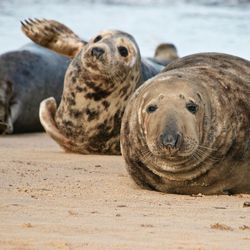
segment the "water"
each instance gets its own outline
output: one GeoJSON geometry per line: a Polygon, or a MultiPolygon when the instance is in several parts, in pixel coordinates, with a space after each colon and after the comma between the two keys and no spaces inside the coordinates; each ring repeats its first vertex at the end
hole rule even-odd
{"type": "Polygon", "coordinates": [[[136,39],[144,56],[149,56],[153,55],[154,49],[160,42],[171,42],[176,45],[181,56],[197,52],[213,51],[229,53],[250,59],[250,4],[248,0],[215,1],[203,0],[198,1],[186,0],[177,1],[169,0],[102,0],[83,1],[79,0],[56,0],[52,1],[36,0],[0,0],[0,53],[10,50],[16,49],[29,41],[20,30],[20,20],[31,17],[54,19],[64,23],[74,30],[78,34],[83,38],[88,39],[93,36],[99,31],[105,29],[120,29],[131,33],[136,39]]]}

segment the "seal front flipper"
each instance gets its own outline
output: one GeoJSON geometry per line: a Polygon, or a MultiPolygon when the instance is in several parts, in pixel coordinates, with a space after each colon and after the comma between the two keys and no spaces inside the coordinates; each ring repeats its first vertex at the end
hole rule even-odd
{"type": "Polygon", "coordinates": [[[45,47],[54,51],[58,53],[72,58],[80,51],[83,46],[88,43],[78,37],[73,31],[63,24],[54,20],[38,19],[28,19],[21,22],[22,26],[22,30],[26,36],[27,36],[34,42],[41,46],[45,47]]]}
{"type": "Polygon", "coordinates": [[[50,97],[41,102],[39,112],[39,116],[41,123],[45,130],[55,141],[66,150],[70,147],[72,147],[72,145],[71,141],[67,138],[59,131],[57,127],[54,119],[57,108],[56,100],[52,97],[50,97]]]}

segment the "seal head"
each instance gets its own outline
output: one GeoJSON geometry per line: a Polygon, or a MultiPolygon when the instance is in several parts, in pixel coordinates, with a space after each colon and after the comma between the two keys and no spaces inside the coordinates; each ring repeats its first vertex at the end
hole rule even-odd
{"type": "Polygon", "coordinates": [[[205,95],[202,100],[199,92],[195,93],[192,85],[182,80],[173,78],[167,82],[159,82],[148,96],[145,94],[145,106],[142,107],[142,114],[141,114],[143,130],[147,144],[151,153],[164,159],[170,158],[183,157],[194,153],[194,152],[199,146],[199,132],[202,125],[205,105],[204,104],[207,99],[205,95]],[[165,93],[165,88],[169,88],[169,92],[165,93]],[[150,96],[154,96],[154,98],[150,98],[150,96]],[[154,122],[159,119],[159,122],[154,122]]]}

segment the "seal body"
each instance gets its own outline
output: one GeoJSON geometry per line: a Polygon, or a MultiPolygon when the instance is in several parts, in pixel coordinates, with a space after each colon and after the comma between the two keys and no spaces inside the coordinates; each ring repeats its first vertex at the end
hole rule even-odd
{"type": "Polygon", "coordinates": [[[250,62],[234,56],[217,53],[201,53],[179,59],[168,65],[162,73],[149,80],[134,93],[127,106],[123,119],[121,131],[121,138],[122,154],[125,159],[128,171],[137,184],[143,187],[169,193],[186,194],[195,194],[199,193],[208,194],[250,193],[250,62]]]}
{"type": "Polygon", "coordinates": [[[157,74],[162,67],[158,66],[154,67],[150,62],[142,61],[140,55],[139,49],[134,40],[131,36],[125,33],[117,31],[107,31],[98,35],[104,38],[98,42],[89,42],[73,60],[67,71],[65,79],[63,96],[61,102],[55,115],[55,122],[57,127],[62,134],[71,141],[69,146],[64,146],[65,150],[86,154],[120,154],[120,133],[121,119],[126,105],[129,98],[136,88],[142,84],[147,79],[157,74]],[[124,57],[119,52],[119,47],[124,48],[124,57]],[[100,50],[102,54],[100,57],[97,50],[100,50]]]}
{"type": "Polygon", "coordinates": [[[39,105],[42,100],[52,95],[55,96],[56,101],[59,102],[63,88],[63,81],[66,69],[69,63],[69,59],[39,46],[34,44],[29,44],[17,50],[0,55],[0,133],[16,133],[42,131],[42,127],[39,120],[39,105]]]}
{"type": "Polygon", "coordinates": [[[120,133],[121,119],[128,100],[135,89],[148,79],[160,72],[163,68],[163,63],[141,58],[140,51],[134,38],[129,34],[121,31],[113,30],[107,30],[98,34],[88,42],[84,41],[71,31],[68,27],[53,20],[40,19],[29,19],[22,22],[22,30],[31,40],[41,45],[72,58],[72,61],[66,72],[62,99],[58,108],[53,98],[48,98],[41,103],[40,112],[40,119],[47,133],[61,146],[67,151],[85,154],[120,154],[120,133]]]}

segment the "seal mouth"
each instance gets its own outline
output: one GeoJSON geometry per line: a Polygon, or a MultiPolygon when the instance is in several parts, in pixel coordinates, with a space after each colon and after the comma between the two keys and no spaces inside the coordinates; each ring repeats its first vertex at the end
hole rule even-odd
{"type": "Polygon", "coordinates": [[[181,133],[171,134],[172,133],[168,134],[164,133],[160,135],[158,143],[157,144],[159,145],[157,145],[160,150],[164,155],[165,157],[167,156],[172,157],[176,155],[180,149],[181,146],[183,141],[183,137],[181,133]]]}
{"type": "Polygon", "coordinates": [[[160,136],[160,140],[156,141],[156,143],[152,145],[149,146],[151,153],[156,156],[166,160],[166,159],[170,160],[185,159],[193,156],[195,153],[197,149],[198,145],[198,143],[187,143],[184,136],[181,135],[183,134],[177,133],[176,137],[174,139],[168,137],[167,139],[160,136]]]}

